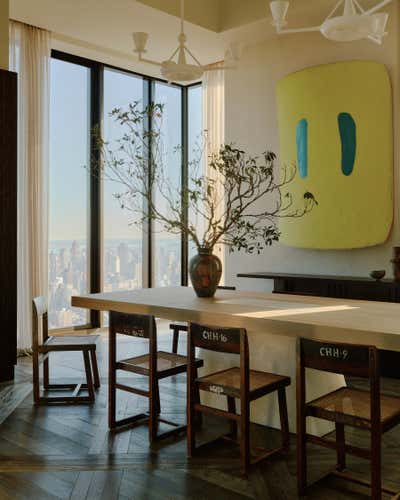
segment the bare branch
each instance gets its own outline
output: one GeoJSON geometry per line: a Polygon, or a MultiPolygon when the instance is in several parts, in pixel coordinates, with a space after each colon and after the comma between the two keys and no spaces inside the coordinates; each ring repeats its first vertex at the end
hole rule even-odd
{"type": "Polygon", "coordinates": [[[180,144],[168,150],[165,145],[163,135],[163,105],[153,104],[143,109],[139,102],[135,102],[126,109],[117,108],[112,111],[111,116],[119,127],[121,133],[118,139],[108,142],[104,141],[98,130],[95,135],[97,148],[100,154],[100,161],[92,161],[91,173],[115,184],[118,191],[115,196],[122,208],[132,214],[132,225],[152,221],[157,222],[162,230],[174,234],[186,234],[197,246],[211,249],[218,243],[223,243],[232,250],[243,250],[250,253],[260,251],[279,239],[277,221],[281,218],[302,218],[318,204],[311,193],[307,191],[299,202],[286,190],[298,173],[295,164],[278,169],[275,165],[276,155],[268,151],[257,157],[251,156],[230,144],[226,144],[207,158],[207,173],[203,172],[205,146],[207,139],[207,131],[197,141],[189,163],[188,184],[182,189],[180,176],[172,180],[171,175],[171,160],[180,165],[181,155],[180,144]],[[269,208],[256,209],[260,203],[269,208]],[[191,215],[188,222],[184,216],[186,212],[191,215]],[[150,121],[153,127],[148,127],[150,121]]]}

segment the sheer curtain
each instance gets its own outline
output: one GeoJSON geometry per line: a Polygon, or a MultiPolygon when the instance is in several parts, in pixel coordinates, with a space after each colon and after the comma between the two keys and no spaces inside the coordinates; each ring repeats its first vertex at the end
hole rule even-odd
{"type": "Polygon", "coordinates": [[[18,134],[18,348],[20,353],[31,349],[31,335],[32,297],[39,295],[47,296],[48,284],[48,209],[49,133],[50,71],[51,42],[50,32],[16,22],[10,22],[10,69],[18,73],[18,121],[19,125],[18,134]]]}
{"type": "MultiPolygon", "coordinates": [[[[207,139],[205,142],[204,158],[207,159],[210,154],[217,152],[225,141],[225,103],[224,70],[216,68],[214,70],[205,72],[202,84],[202,127],[206,134],[207,139]]],[[[217,245],[214,251],[222,261],[224,273],[224,247],[221,245],[217,245]]],[[[206,173],[211,178],[215,175],[215,171],[208,169],[206,164],[206,173]]],[[[222,184],[217,182],[216,185],[220,191],[224,190],[222,184]]],[[[216,194],[220,200],[223,198],[224,192],[220,192],[216,194]]],[[[221,283],[224,283],[224,274],[222,274],[221,283]]],[[[223,211],[223,205],[220,205],[220,210],[223,211]]]]}

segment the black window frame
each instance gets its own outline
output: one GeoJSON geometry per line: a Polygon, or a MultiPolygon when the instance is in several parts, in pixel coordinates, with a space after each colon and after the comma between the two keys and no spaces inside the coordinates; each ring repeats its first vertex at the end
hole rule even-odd
{"type": "MultiPolygon", "coordinates": [[[[182,203],[183,217],[187,220],[188,214],[186,201],[183,197],[188,180],[188,91],[190,87],[202,85],[200,81],[187,85],[170,83],[163,79],[143,74],[130,70],[53,49],[51,53],[51,58],[90,68],[90,154],[93,159],[98,158],[95,143],[95,138],[92,131],[95,127],[101,126],[103,115],[103,94],[104,70],[109,69],[136,76],[143,79],[144,90],[143,94],[147,104],[153,102],[155,83],[158,82],[171,85],[181,90],[181,115],[182,131],[181,136],[182,158],[181,165],[182,203]]],[[[89,212],[88,216],[89,224],[89,249],[88,253],[89,259],[88,265],[89,275],[88,279],[89,287],[89,293],[97,293],[102,291],[102,271],[103,241],[102,234],[103,210],[102,181],[99,176],[89,175],[89,212]]],[[[151,288],[153,284],[152,254],[153,246],[153,233],[150,223],[146,231],[146,240],[145,244],[146,252],[146,262],[147,266],[143,283],[143,288],[151,288]]],[[[181,233],[181,286],[188,286],[188,235],[181,233]]],[[[89,324],[73,326],[74,329],[91,329],[101,327],[101,315],[100,311],[91,310],[89,316],[89,324]]],[[[151,122],[147,125],[151,128],[151,122]]],[[[52,330],[64,330],[65,328],[52,330]]]]}

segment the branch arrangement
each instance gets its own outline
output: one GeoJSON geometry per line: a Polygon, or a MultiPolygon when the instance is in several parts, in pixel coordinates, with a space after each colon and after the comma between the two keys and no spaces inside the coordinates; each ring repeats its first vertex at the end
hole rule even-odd
{"type": "Polygon", "coordinates": [[[153,104],[143,109],[140,102],[135,102],[126,109],[115,108],[110,115],[121,128],[121,137],[111,142],[104,141],[99,133],[95,133],[100,160],[92,163],[92,173],[115,183],[118,189],[114,195],[122,208],[132,213],[132,224],[141,225],[150,221],[157,223],[157,227],[171,234],[186,234],[198,248],[213,249],[216,244],[226,244],[230,251],[241,250],[260,253],[265,247],[279,240],[280,233],[277,224],[279,218],[301,218],[318,205],[312,193],[306,191],[298,203],[286,189],[295,177],[297,170],[295,165],[277,170],[275,163],[277,155],[268,151],[257,157],[251,156],[230,144],[224,145],[207,159],[207,174],[204,168],[204,147],[207,136],[201,138],[191,153],[188,181],[182,188],[180,174],[178,183],[167,175],[167,167],[174,154],[181,171],[181,149],[177,147],[170,151],[166,149],[163,139],[163,104],[153,104]],[[267,203],[270,208],[257,208],[267,203]]]}

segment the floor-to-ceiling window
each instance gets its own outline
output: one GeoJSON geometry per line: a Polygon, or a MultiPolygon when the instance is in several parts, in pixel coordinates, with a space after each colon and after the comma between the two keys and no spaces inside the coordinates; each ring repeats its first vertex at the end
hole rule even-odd
{"type": "Polygon", "coordinates": [[[88,292],[88,173],[84,166],[88,164],[90,149],[89,129],[90,125],[90,68],[57,59],[52,59],[51,66],[50,167],[49,270],[49,328],[59,328],[87,324],[87,310],[72,308],[70,304],[71,295],[82,294],[88,292]]]}
{"type": "MultiPolygon", "coordinates": [[[[151,231],[131,224],[131,216],[122,209],[113,195],[119,189],[110,181],[101,181],[90,173],[90,160],[95,151],[91,137],[93,125],[100,125],[104,139],[112,144],[121,136],[121,130],[109,113],[116,107],[123,108],[136,101],[144,105],[150,101],[164,105],[162,128],[165,156],[165,172],[179,198],[183,183],[187,182],[191,140],[201,134],[201,90],[200,86],[186,87],[174,85],[76,57],[54,52],[52,62],[51,144],[50,191],[49,296],[50,327],[54,329],[73,326],[100,326],[100,316],[94,312],[89,315],[83,310],[70,308],[70,296],[89,292],[134,289],[141,287],[183,285],[187,283],[187,257],[188,241],[180,234],[168,234],[155,224],[151,231]]],[[[162,208],[166,208],[163,194],[155,190],[155,202],[162,208]]]]}
{"type": "MultiPolygon", "coordinates": [[[[110,291],[124,289],[135,289],[143,286],[143,229],[132,224],[131,215],[127,212],[122,210],[119,203],[114,194],[119,192],[119,186],[107,181],[103,183],[103,291],[110,291]]],[[[109,143],[111,148],[118,147],[116,142],[121,136],[121,128],[110,115],[114,108],[125,108],[136,101],[143,102],[144,82],[143,78],[121,71],[105,68],[104,73],[104,84],[103,131],[104,139],[109,143]]]]}
{"type": "MultiPolygon", "coordinates": [[[[168,214],[170,202],[178,204],[180,200],[182,177],[182,88],[157,82],[154,89],[154,102],[163,105],[163,116],[161,125],[161,131],[163,138],[164,146],[160,156],[165,164],[164,174],[172,189],[167,192],[161,188],[154,193],[156,204],[163,213],[168,214]]],[[[181,284],[181,234],[170,234],[163,230],[160,225],[154,224],[153,250],[154,286],[176,286],[181,284]]]]}
{"type": "MultiPolygon", "coordinates": [[[[204,145],[204,135],[202,123],[202,86],[199,84],[188,87],[188,150],[187,154],[188,162],[188,182],[190,188],[191,180],[191,175],[196,176],[200,171],[205,169],[205,160],[203,155],[204,145]]],[[[193,211],[189,211],[188,215],[189,219],[198,229],[202,223],[193,211]]],[[[198,252],[195,245],[192,241],[188,241],[188,256],[189,260],[198,252]]]]}

